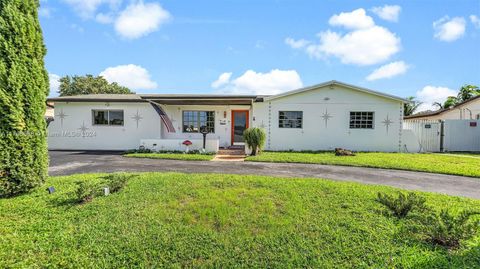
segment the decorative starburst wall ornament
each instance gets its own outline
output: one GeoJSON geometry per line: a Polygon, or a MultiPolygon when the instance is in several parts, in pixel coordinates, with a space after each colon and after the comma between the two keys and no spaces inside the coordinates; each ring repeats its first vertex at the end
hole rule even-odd
{"type": "Polygon", "coordinates": [[[89,128],[85,126],[84,121],[79,129],[82,135],[82,137],[83,137],[87,136],[85,134],[89,128]]]}
{"type": "Polygon", "coordinates": [[[387,114],[386,120],[385,118],[382,122],[386,128],[386,131],[388,135],[389,130],[389,126],[394,122],[389,119],[389,115],[387,114]]]}
{"type": "Polygon", "coordinates": [[[323,118],[323,119],[325,123],[325,126],[327,129],[328,125],[328,121],[332,118],[334,117],[329,113],[328,114],[328,110],[327,108],[321,117],[323,118]]]}
{"type": "Polygon", "coordinates": [[[138,109],[137,110],[136,114],[131,118],[136,121],[136,126],[138,130],[138,128],[139,122],[144,118],[139,114],[138,109]]]}
{"type": "Polygon", "coordinates": [[[60,113],[55,116],[58,116],[60,118],[61,126],[62,128],[63,126],[63,122],[66,117],[68,117],[68,115],[64,113],[63,109],[61,109],[60,113]]]}

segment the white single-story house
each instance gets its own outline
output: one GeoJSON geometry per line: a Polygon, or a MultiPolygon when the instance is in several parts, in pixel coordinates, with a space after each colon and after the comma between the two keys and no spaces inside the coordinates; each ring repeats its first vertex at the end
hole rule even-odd
{"type": "Polygon", "coordinates": [[[199,149],[203,147],[202,129],[208,129],[206,151],[213,151],[244,143],[242,134],[245,129],[252,126],[263,128],[267,136],[265,150],[332,150],[338,147],[359,151],[377,151],[396,152],[401,151],[404,145],[402,138],[403,104],[407,101],[402,98],[336,81],[324,83],[276,95],[266,96],[240,95],[192,95],[170,94],[146,94],[114,95],[108,94],[73,96],[52,98],[48,100],[55,103],[55,116],[48,128],[48,145],[50,150],[127,150],[142,147],[157,150],[184,150],[183,141],[190,140],[193,144],[190,149],[199,149]]]}

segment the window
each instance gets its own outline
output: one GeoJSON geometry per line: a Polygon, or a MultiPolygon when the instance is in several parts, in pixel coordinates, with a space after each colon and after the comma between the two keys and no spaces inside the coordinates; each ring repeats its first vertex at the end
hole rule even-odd
{"type": "Polygon", "coordinates": [[[303,118],[303,111],[279,111],[279,128],[302,128],[303,118]]]}
{"type": "Polygon", "coordinates": [[[353,129],[373,129],[374,127],[374,112],[350,112],[350,128],[353,129]]]}
{"type": "Polygon", "coordinates": [[[123,126],[124,124],[124,111],[122,110],[92,110],[93,120],[93,125],[104,125],[123,126]]]}
{"type": "Polygon", "coordinates": [[[183,132],[190,133],[196,133],[200,132],[202,128],[206,127],[209,132],[214,133],[215,119],[215,111],[183,111],[183,132]]]}

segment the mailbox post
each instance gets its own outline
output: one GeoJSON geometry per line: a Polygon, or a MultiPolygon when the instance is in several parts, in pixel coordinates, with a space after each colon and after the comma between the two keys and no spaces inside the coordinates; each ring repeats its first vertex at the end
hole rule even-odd
{"type": "Polygon", "coordinates": [[[203,138],[203,148],[205,151],[206,147],[206,137],[209,132],[208,128],[206,126],[202,126],[200,130],[201,134],[202,132],[203,138]]]}

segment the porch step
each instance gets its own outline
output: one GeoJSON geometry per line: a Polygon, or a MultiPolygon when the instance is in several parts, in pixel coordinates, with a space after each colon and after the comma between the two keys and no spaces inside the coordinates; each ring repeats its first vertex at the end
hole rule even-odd
{"type": "Polygon", "coordinates": [[[244,161],[245,157],[245,154],[244,149],[240,149],[236,148],[237,149],[220,149],[217,153],[215,157],[212,161],[244,161]]]}
{"type": "Polygon", "coordinates": [[[245,155],[245,153],[243,149],[220,149],[217,153],[217,155],[245,155]]]}

